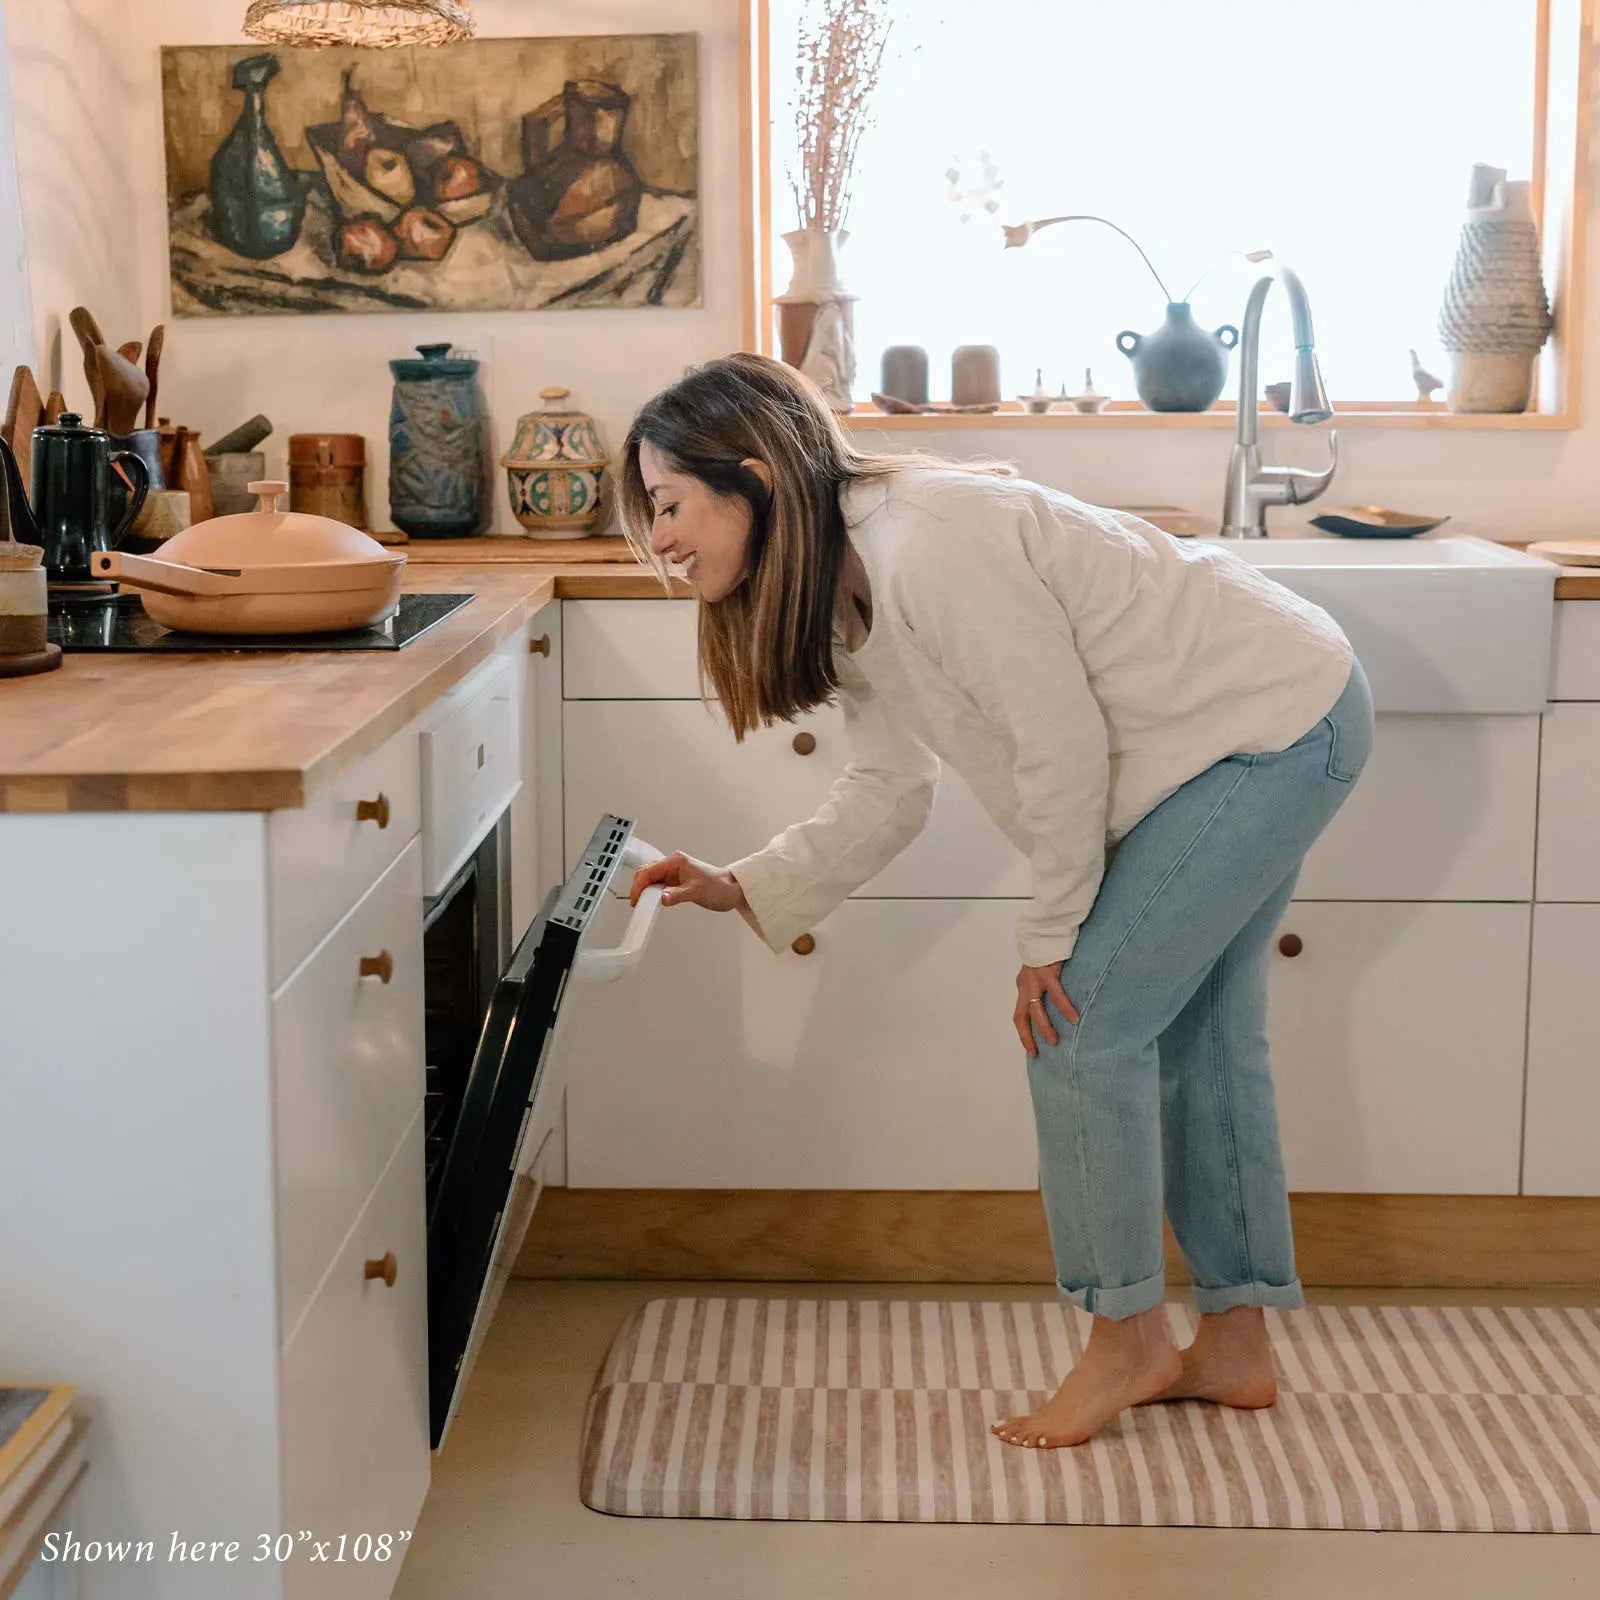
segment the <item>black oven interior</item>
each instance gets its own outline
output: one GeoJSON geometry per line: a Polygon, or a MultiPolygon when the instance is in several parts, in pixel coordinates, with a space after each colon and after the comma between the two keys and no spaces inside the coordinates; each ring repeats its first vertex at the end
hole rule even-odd
{"type": "Polygon", "coordinates": [[[510,914],[504,868],[509,829],[503,818],[441,893],[426,902],[424,920],[425,1048],[426,1063],[425,1144],[427,1208],[431,1216],[443,1165],[453,1135],[484,1022],[510,943],[510,914]]]}

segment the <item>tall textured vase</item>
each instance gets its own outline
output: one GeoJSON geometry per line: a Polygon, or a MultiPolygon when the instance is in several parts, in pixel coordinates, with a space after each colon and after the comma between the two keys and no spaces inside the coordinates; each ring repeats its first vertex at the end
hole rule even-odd
{"type": "Polygon", "coordinates": [[[1452,412],[1497,413],[1526,411],[1531,395],[1534,360],[1549,336],[1552,320],[1543,280],[1538,237],[1528,182],[1507,182],[1504,169],[1474,165],[1467,215],[1439,316],[1440,341],[1453,360],[1448,399],[1452,412]]]}
{"type": "Polygon", "coordinates": [[[210,163],[211,226],[219,240],[237,254],[252,259],[266,259],[285,252],[298,238],[307,203],[299,176],[289,166],[270,131],[265,110],[266,86],[280,69],[275,55],[263,54],[240,60],[234,68],[232,83],[244,95],[244,106],[236,123],[215,150],[210,163]]]}
{"type": "Polygon", "coordinates": [[[389,362],[395,380],[389,427],[390,459],[389,482],[390,513],[395,526],[413,538],[466,536],[480,532],[488,505],[488,473],[486,453],[486,421],[476,385],[478,362],[468,356],[449,357],[449,344],[418,345],[419,356],[389,362]]]}
{"type": "Polygon", "coordinates": [[[857,297],[845,292],[839,278],[837,254],[849,237],[846,230],[802,229],[782,235],[793,260],[791,283],[777,299],[781,360],[812,377],[835,412],[846,413],[852,409],[856,363],[852,307],[857,297]]]}

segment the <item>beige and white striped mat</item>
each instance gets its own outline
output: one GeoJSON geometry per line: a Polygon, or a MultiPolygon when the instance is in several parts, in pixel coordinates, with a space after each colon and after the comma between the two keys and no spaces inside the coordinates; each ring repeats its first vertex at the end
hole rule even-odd
{"type": "MultiPolygon", "coordinates": [[[[581,1497],[594,1510],[636,1516],[806,1520],[1112,1524],[1389,1530],[1587,1532],[1600,1531],[1600,1309],[1318,1306],[1266,1312],[1281,1385],[1277,1406],[1253,1413],[1193,1402],[1134,1407],[1080,1448],[1037,1450],[1001,1444],[988,1424],[1040,1404],[1077,1360],[1091,1327],[1089,1315],[1061,1301],[836,1301],[688,1297],[651,1299],[616,1337],[590,1397],[581,1462],[581,1497]]],[[[1180,1344],[1192,1339],[1196,1313],[1174,1302],[1167,1309],[1180,1344]]]]}

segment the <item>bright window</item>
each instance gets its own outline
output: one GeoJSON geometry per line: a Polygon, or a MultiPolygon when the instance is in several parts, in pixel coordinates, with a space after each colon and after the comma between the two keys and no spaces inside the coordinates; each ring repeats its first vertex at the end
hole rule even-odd
{"type": "MultiPolygon", "coordinates": [[[[1099,391],[1133,401],[1132,367],[1114,344],[1120,330],[1151,333],[1164,319],[1164,294],[1126,240],[1096,223],[1059,224],[1020,248],[1005,250],[1000,225],[1068,213],[1100,213],[1136,237],[1175,300],[1210,269],[1191,300],[1202,327],[1238,322],[1255,270],[1237,253],[1266,248],[1301,275],[1311,299],[1322,372],[1333,401],[1414,401],[1409,347],[1441,378],[1449,375],[1435,326],[1476,161],[1528,178],[1534,161],[1536,0],[891,0],[893,22],[872,127],[861,139],[840,272],[855,304],[859,401],[878,386],[882,349],[903,342],[928,349],[932,399],[948,398],[952,348],[984,342],[1000,348],[1003,398],[1032,390],[1037,367],[1050,391],[1077,392],[1087,366],[1099,391]],[[997,213],[977,207],[963,223],[946,171],[967,191],[986,157],[999,179],[997,213]]],[[[791,262],[780,235],[796,226],[789,184],[798,0],[770,0],[772,292],[783,292],[791,262]]],[[[1262,383],[1290,376],[1288,320],[1276,291],[1263,324],[1262,383]]],[[[1223,398],[1236,394],[1236,360],[1223,398]]]]}

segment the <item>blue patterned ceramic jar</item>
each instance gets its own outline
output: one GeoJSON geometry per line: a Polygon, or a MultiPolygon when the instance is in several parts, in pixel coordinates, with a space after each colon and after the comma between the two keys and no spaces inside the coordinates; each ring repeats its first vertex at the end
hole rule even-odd
{"type": "Polygon", "coordinates": [[[595,529],[603,514],[604,473],[609,461],[592,416],[563,406],[570,390],[553,386],[539,391],[545,408],[521,416],[514,441],[501,463],[507,470],[511,509],[521,525],[537,536],[582,537],[595,529]]]}
{"type": "Polygon", "coordinates": [[[449,355],[449,344],[418,345],[420,358],[403,358],[389,362],[395,381],[389,428],[390,458],[389,485],[390,513],[395,526],[413,538],[469,536],[481,532],[488,506],[488,476],[486,458],[486,420],[476,384],[478,362],[470,357],[449,355]]]}

